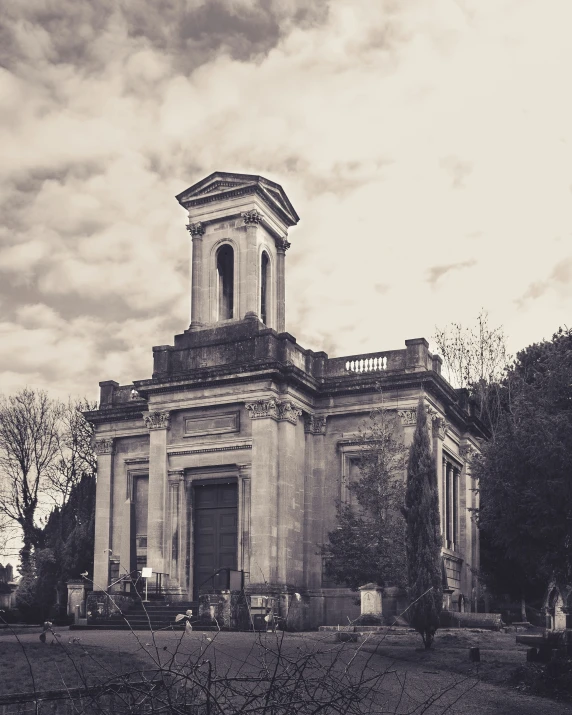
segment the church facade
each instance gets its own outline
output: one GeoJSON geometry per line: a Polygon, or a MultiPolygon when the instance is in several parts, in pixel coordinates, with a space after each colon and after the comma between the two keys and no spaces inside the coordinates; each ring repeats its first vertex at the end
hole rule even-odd
{"type": "Polygon", "coordinates": [[[188,213],[192,243],[191,322],[189,328],[174,338],[174,344],[153,347],[153,376],[122,387],[113,381],[100,382],[100,407],[87,415],[95,427],[98,462],[94,589],[125,588],[122,576],[150,566],[170,600],[195,601],[201,591],[227,589],[231,572],[248,594],[269,594],[285,609],[293,593],[301,594],[301,627],[343,623],[359,614],[355,593],[327,581],[320,547],[336,524],[336,502],[352,498],[348,486],[357,473],[364,419],[380,406],[393,413],[405,444],[412,440],[419,397],[425,401],[430,417],[432,445],[438,471],[444,561],[451,607],[473,611],[477,593],[478,533],[468,510],[477,507],[468,459],[484,434],[464,393],[453,389],[441,374],[441,359],[431,354],[424,338],[406,340],[402,349],[331,358],[325,353],[302,348],[285,329],[285,269],[289,230],[300,220],[281,186],[260,176],[215,172],[176,197],[188,213]]]}

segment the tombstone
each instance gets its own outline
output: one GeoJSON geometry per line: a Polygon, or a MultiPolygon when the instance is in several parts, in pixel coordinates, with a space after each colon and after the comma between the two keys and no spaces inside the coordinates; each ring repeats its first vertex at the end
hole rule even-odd
{"type": "Polygon", "coordinates": [[[82,579],[72,579],[67,582],[68,596],[67,615],[75,617],[77,613],[76,606],[79,606],[81,617],[85,617],[86,608],[85,603],[86,599],[87,585],[82,579]]]}
{"type": "Polygon", "coordinates": [[[361,615],[372,615],[378,617],[382,617],[382,588],[375,583],[369,583],[359,587],[361,604],[361,615]]]}

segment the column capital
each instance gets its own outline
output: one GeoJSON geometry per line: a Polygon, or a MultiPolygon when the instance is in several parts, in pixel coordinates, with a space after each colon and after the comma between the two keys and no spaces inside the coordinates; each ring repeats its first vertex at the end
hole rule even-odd
{"type": "Polygon", "coordinates": [[[97,456],[108,454],[114,454],[115,449],[114,440],[113,438],[104,438],[94,441],[94,448],[97,456]]]}
{"type": "Polygon", "coordinates": [[[438,435],[441,440],[445,440],[449,426],[447,421],[443,418],[438,416],[433,418],[433,428],[437,428],[438,432],[438,435]]]}
{"type": "Polygon", "coordinates": [[[302,414],[302,412],[295,404],[290,401],[281,401],[277,403],[278,411],[278,419],[281,421],[287,421],[293,424],[297,423],[298,419],[302,414]]]}
{"type": "Polygon", "coordinates": [[[473,446],[469,444],[462,444],[459,448],[459,454],[463,460],[467,461],[471,459],[476,452],[473,446]]]}
{"type": "Polygon", "coordinates": [[[257,401],[245,404],[245,406],[251,419],[257,419],[272,418],[278,421],[278,414],[277,401],[273,399],[268,399],[266,400],[262,399],[257,401]]]}
{"type": "Polygon", "coordinates": [[[398,414],[400,418],[403,425],[405,426],[416,425],[417,417],[417,412],[416,408],[412,408],[408,409],[398,410],[398,414]]]}
{"type": "Polygon", "coordinates": [[[261,223],[264,217],[256,208],[251,210],[241,213],[241,217],[243,220],[245,225],[249,226],[255,226],[261,223]]]}
{"type": "Polygon", "coordinates": [[[173,470],[168,470],[168,477],[170,481],[178,483],[184,479],[184,469],[171,469],[173,470]]]}
{"type": "Polygon", "coordinates": [[[170,419],[170,412],[166,411],[162,412],[157,410],[151,412],[143,417],[145,424],[149,430],[163,429],[167,429],[169,427],[170,419]]]}
{"type": "Polygon", "coordinates": [[[244,404],[247,410],[251,419],[258,419],[271,418],[277,421],[287,421],[293,424],[297,423],[298,417],[302,415],[302,411],[292,402],[287,400],[281,401],[270,399],[266,400],[262,399],[257,401],[244,404]]]}
{"type": "Polygon", "coordinates": [[[193,239],[198,238],[200,239],[204,235],[205,229],[204,223],[199,222],[194,223],[189,223],[186,227],[193,239]]]}
{"type": "Polygon", "coordinates": [[[291,245],[285,237],[280,237],[282,238],[275,238],[275,244],[278,252],[280,253],[284,253],[289,249],[291,245]]]}
{"type": "Polygon", "coordinates": [[[318,416],[310,414],[304,414],[304,425],[305,433],[316,435],[324,435],[326,431],[326,426],[327,416],[318,416]]]}

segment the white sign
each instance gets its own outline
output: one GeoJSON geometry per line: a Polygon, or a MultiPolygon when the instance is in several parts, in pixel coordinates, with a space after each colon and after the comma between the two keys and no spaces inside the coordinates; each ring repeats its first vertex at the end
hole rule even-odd
{"type": "Polygon", "coordinates": [[[146,578],[150,578],[152,575],[152,568],[150,567],[146,567],[142,568],[142,577],[146,578]]]}

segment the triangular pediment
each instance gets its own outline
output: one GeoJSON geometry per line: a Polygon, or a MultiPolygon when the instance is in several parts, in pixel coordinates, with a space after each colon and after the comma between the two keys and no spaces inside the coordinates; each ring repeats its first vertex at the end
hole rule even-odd
{"type": "Polygon", "coordinates": [[[285,220],[288,225],[295,225],[300,219],[281,186],[278,184],[258,175],[240,174],[221,172],[215,172],[204,179],[191,186],[176,197],[180,204],[187,209],[209,202],[226,199],[233,196],[244,194],[257,194],[261,197],[285,220]]]}

